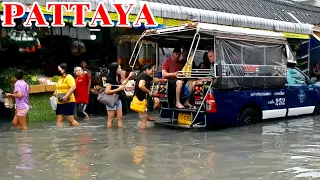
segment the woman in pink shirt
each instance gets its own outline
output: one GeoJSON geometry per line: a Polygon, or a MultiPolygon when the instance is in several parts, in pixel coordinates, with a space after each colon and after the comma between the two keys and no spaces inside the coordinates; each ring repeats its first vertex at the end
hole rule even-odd
{"type": "Polygon", "coordinates": [[[26,117],[29,110],[28,95],[29,97],[29,87],[27,83],[23,80],[23,75],[24,75],[23,71],[18,71],[16,75],[16,79],[17,79],[16,83],[14,85],[14,94],[8,93],[6,93],[6,97],[10,97],[15,98],[16,102],[15,106],[16,112],[14,118],[12,122],[13,126],[14,126],[21,129],[22,130],[27,130],[26,121],[26,117]]]}

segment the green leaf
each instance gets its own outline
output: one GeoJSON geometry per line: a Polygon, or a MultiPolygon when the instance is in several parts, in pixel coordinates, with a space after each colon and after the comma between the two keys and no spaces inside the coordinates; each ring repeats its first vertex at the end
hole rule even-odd
{"type": "Polygon", "coordinates": [[[36,82],[38,79],[38,77],[37,76],[33,76],[32,75],[31,80],[36,82]]]}

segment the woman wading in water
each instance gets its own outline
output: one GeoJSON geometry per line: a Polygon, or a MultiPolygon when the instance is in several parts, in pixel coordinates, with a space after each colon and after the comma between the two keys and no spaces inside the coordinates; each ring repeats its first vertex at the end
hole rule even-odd
{"type": "Polygon", "coordinates": [[[107,76],[105,93],[109,95],[114,94],[116,94],[115,93],[119,95],[119,99],[113,107],[106,106],[107,111],[108,115],[107,127],[110,128],[112,127],[112,123],[115,117],[116,116],[117,116],[118,122],[118,127],[121,128],[123,127],[123,119],[122,104],[121,99],[126,98],[127,97],[121,97],[126,93],[121,93],[124,89],[126,84],[131,77],[132,77],[133,73],[130,73],[126,80],[122,83],[121,82],[121,76],[120,78],[121,72],[121,66],[117,63],[111,63],[109,67],[109,75],[107,76]]]}
{"type": "MultiPolygon", "coordinates": [[[[154,66],[151,64],[148,64],[144,65],[141,71],[142,71],[139,75],[136,82],[135,92],[134,94],[140,102],[146,99],[148,95],[149,96],[152,97],[153,95],[151,91],[150,92],[150,88],[153,82],[165,82],[168,80],[164,79],[153,78],[154,66]]],[[[149,117],[149,112],[148,114],[147,109],[145,112],[139,113],[140,121],[140,127],[141,129],[145,129],[146,128],[146,124],[148,120],[154,120],[149,117]]],[[[160,100],[159,99],[154,97],[154,107],[152,108],[156,109],[160,104],[160,100]]]]}
{"type": "Polygon", "coordinates": [[[58,69],[61,74],[61,75],[56,85],[56,90],[54,94],[57,98],[57,103],[56,116],[57,120],[56,125],[58,126],[62,126],[63,124],[63,119],[65,115],[71,126],[78,126],[78,122],[74,119],[75,101],[74,90],[75,92],[76,86],[75,79],[71,75],[67,73],[67,64],[63,63],[58,66],[58,69]]]}
{"type": "Polygon", "coordinates": [[[14,85],[14,94],[8,93],[4,94],[7,96],[5,97],[10,97],[15,98],[16,102],[15,107],[16,112],[14,118],[12,122],[13,126],[14,126],[21,129],[22,130],[27,130],[26,121],[26,117],[28,113],[29,109],[28,97],[29,95],[29,87],[28,85],[23,79],[24,74],[23,71],[18,71],[16,75],[16,78],[17,80],[14,85]]]}

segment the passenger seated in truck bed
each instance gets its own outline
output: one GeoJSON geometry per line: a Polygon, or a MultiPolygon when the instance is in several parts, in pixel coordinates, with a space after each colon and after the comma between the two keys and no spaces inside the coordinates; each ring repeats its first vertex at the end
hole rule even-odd
{"type": "Polygon", "coordinates": [[[174,87],[175,89],[175,97],[176,103],[175,101],[175,106],[181,109],[186,107],[184,106],[193,107],[189,102],[189,98],[185,101],[184,105],[181,104],[180,99],[181,92],[184,85],[186,82],[189,86],[189,87],[193,85],[192,83],[194,83],[191,81],[185,82],[182,80],[177,78],[176,76],[178,71],[181,71],[183,67],[183,63],[179,60],[179,58],[181,54],[181,49],[179,48],[175,48],[173,52],[172,57],[165,59],[162,65],[162,77],[168,79],[168,87],[169,93],[174,87]]]}

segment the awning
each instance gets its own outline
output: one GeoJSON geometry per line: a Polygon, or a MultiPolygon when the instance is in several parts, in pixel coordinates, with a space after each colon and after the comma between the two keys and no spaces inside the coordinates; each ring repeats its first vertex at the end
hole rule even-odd
{"type": "MultiPolygon", "coordinates": [[[[134,0],[139,4],[143,3],[147,3],[151,9],[154,16],[159,17],[176,19],[185,20],[191,20],[199,22],[216,24],[227,25],[238,27],[243,27],[275,31],[296,33],[303,34],[312,34],[312,25],[308,24],[291,23],[291,22],[273,20],[249,16],[240,15],[221,12],[192,8],[181,6],[150,2],[134,0]]],[[[115,9],[111,5],[115,0],[104,0],[105,5],[109,12],[115,12],[115,9]]],[[[98,0],[90,0],[92,4],[92,8],[95,9],[100,1],[98,0]]],[[[134,14],[138,14],[140,7],[139,5],[134,7],[131,13],[134,14]]],[[[19,2],[26,4],[31,4],[35,1],[27,0],[22,0],[19,2]]],[[[45,5],[46,0],[38,1],[40,5],[45,5]]],[[[125,0],[121,2],[132,3],[132,0],[125,0]]],[[[68,1],[73,2],[73,0],[65,0],[68,1]]]]}

